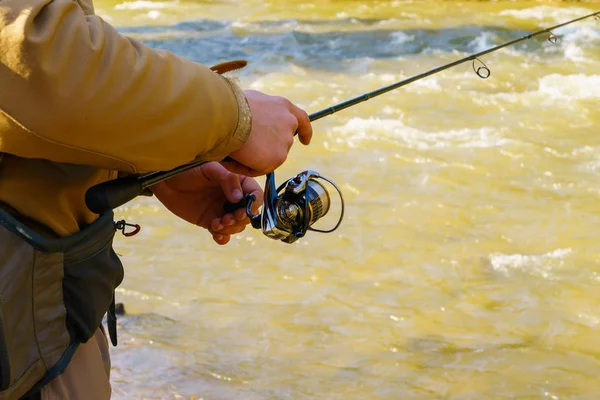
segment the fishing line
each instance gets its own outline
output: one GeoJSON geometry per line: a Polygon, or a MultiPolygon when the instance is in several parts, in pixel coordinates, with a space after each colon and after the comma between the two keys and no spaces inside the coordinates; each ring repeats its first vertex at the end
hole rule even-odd
{"type": "MultiPolygon", "coordinates": [[[[309,115],[310,122],[312,122],[378,96],[467,62],[471,61],[473,70],[482,80],[491,77],[491,69],[479,58],[485,55],[543,34],[549,34],[548,41],[554,44],[558,43],[559,39],[552,31],[557,29],[592,17],[600,22],[600,11],[550,27],[463,58],[393,84],[362,95],[355,98],[327,108],[309,115]]],[[[177,167],[169,171],[162,171],[154,172],[141,176],[131,176],[110,181],[91,187],[86,193],[85,199],[87,207],[98,215],[120,206],[140,195],[149,194],[147,189],[155,184],[203,164],[208,161],[197,161],[177,167]]],[[[273,175],[267,174],[268,178],[273,175]]]]}

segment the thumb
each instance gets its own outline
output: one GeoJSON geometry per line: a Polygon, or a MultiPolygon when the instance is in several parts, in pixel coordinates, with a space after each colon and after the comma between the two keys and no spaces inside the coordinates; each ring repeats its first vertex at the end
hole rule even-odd
{"type": "Polygon", "coordinates": [[[233,202],[238,202],[243,198],[243,194],[239,176],[229,171],[223,166],[215,161],[201,166],[203,175],[207,180],[218,183],[228,201],[233,202]]]}
{"type": "Polygon", "coordinates": [[[228,201],[235,203],[239,202],[243,197],[243,192],[240,180],[238,175],[229,171],[221,165],[218,164],[219,168],[218,176],[217,180],[224,194],[228,201]]]}

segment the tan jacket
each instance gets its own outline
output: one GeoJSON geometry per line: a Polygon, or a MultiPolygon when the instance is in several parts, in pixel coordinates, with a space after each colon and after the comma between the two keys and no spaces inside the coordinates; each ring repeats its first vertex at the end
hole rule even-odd
{"type": "Polygon", "coordinates": [[[0,153],[5,153],[0,163],[0,202],[7,203],[23,215],[47,226],[60,235],[72,233],[98,218],[85,207],[84,194],[90,186],[116,177],[118,173],[139,173],[169,169],[194,160],[220,160],[241,147],[248,137],[251,123],[249,106],[241,90],[233,83],[206,67],[164,51],[150,49],[140,42],[121,35],[94,13],[92,0],[0,0],[0,153]]]}

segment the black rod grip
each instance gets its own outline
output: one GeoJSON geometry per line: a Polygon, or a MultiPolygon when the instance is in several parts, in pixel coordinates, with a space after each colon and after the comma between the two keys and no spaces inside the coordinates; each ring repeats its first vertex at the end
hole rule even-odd
{"type": "Polygon", "coordinates": [[[143,193],[143,187],[142,183],[138,177],[132,176],[105,182],[94,186],[87,190],[85,197],[85,201],[88,208],[94,213],[101,214],[114,209],[132,200],[143,193]]]}

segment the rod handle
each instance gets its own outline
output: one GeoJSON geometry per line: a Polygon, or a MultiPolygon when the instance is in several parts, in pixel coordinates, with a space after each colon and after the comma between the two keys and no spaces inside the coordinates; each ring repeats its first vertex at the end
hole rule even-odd
{"type": "Polygon", "coordinates": [[[118,207],[132,200],[143,193],[144,189],[141,181],[135,176],[131,176],[105,182],[94,186],[90,188],[86,191],[85,198],[86,206],[93,212],[97,214],[102,214],[118,207]]]}

